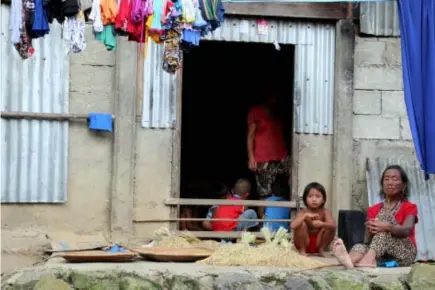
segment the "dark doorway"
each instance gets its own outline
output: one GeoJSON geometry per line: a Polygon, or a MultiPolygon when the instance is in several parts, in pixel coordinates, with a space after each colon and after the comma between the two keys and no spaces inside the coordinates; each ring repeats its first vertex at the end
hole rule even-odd
{"type": "MultiPolygon", "coordinates": [[[[223,183],[229,187],[239,178],[247,178],[255,185],[255,180],[254,176],[247,167],[246,131],[248,110],[259,101],[262,96],[272,89],[278,89],[282,98],[281,102],[286,115],[285,136],[290,150],[291,146],[293,107],[294,45],[281,45],[279,50],[272,44],[202,41],[200,46],[185,54],[183,73],[182,102],[181,172],[181,197],[210,198],[211,185],[223,183]]],[[[256,199],[255,186],[250,198],[256,199]]]]}

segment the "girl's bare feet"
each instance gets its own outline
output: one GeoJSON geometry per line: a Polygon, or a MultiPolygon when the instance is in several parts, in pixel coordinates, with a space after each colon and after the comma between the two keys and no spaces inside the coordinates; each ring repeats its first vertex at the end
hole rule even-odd
{"type": "Polygon", "coordinates": [[[299,254],[305,256],[307,256],[306,250],[304,249],[299,249],[299,254]]]}
{"type": "Polygon", "coordinates": [[[318,256],[321,257],[326,257],[325,251],[323,249],[319,249],[318,252],[318,256]]]}
{"type": "Polygon", "coordinates": [[[333,251],[334,255],[340,264],[341,264],[347,269],[351,269],[355,268],[346,249],[342,240],[338,239],[334,242],[333,247],[333,251]]]}

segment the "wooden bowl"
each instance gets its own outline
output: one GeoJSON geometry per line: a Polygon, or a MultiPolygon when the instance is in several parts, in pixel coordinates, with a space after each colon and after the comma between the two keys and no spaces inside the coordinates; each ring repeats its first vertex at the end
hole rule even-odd
{"type": "Polygon", "coordinates": [[[133,260],[137,255],[136,253],[129,251],[118,253],[113,253],[102,251],[75,251],[77,252],[71,251],[73,252],[68,252],[60,253],[57,255],[63,258],[67,261],[72,263],[103,262],[129,262],[133,260]]]}
{"type": "Polygon", "coordinates": [[[213,252],[212,250],[204,248],[182,248],[176,249],[158,248],[154,248],[150,248],[132,249],[136,252],[141,256],[147,259],[155,261],[164,262],[192,262],[204,259],[210,256],[213,252]]]}

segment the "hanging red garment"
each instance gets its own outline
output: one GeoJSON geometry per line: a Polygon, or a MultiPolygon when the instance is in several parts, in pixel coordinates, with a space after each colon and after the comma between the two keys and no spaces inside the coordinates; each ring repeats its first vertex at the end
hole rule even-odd
{"type": "Polygon", "coordinates": [[[161,18],[162,24],[164,24],[166,23],[169,16],[172,11],[174,4],[171,0],[164,0],[163,9],[161,18]]]}
{"type": "Polygon", "coordinates": [[[129,35],[128,40],[130,41],[134,41],[142,43],[146,42],[145,41],[146,35],[146,29],[145,25],[146,23],[146,19],[142,19],[144,20],[136,23],[132,21],[131,17],[131,13],[135,0],[130,0],[128,12],[127,25],[127,31],[129,35]]]}
{"type": "Polygon", "coordinates": [[[115,29],[124,32],[128,32],[128,28],[129,10],[130,12],[129,5],[130,0],[120,0],[119,8],[118,13],[115,20],[115,29]]]}

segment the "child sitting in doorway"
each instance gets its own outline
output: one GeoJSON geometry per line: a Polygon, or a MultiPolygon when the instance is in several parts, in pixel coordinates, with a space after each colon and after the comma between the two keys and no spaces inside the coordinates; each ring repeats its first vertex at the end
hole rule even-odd
{"type": "MultiPolygon", "coordinates": [[[[205,230],[210,231],[212,231],[212,225],[211,220],[215,211],[218,206],[215,205],[209,208],[206,216],[207,220],[202,222],[202,226],[205,230]]],[[[215,194],[214,198],[219,199],[226,199],[233,195],[232,194],[228,188],[224,185],[222,183],[220,190],[215,194]]]]}
{"type": "MultiPolygon", "coordinates": [[[[264,210],[264,219],[268,220],[281,219],[289,219],[291,214],[290,208],[282,207],[266,207],[264,210]]],[[[275,184],[272,189],[272,196],[268,197],[265,201],[282,201],[284,202],[289,200],[284,196],[289,194],[290,190],[288,184],[276,183],[275,184]]],[[[267,227],[271,232],[277,232],[281,226],[285,229],[290,230],[289,222],[264,222],[263,227],[267,227]]]]}
{"type": "Polygon", "coordinates": [[[325,251],[330,245],[335,237],[336,229],[336,224],[330,211],[324,208],[327,198],[325,189],[321,184],[314,182],[306,186],[303,193],[303,202],[306,208],[300,210],[291,224],[291,228],[294,232],[294,243],[300,254],[304,255],[309,254],[317,254],[320,256],[325,256],[325,251]]]}
{"type": "MultiPolygon", "coordinates": [[[[257,214],[254,210],[250,209],[246,210],[244,206],[232,205],[221,205],[217,206],[213,213],[213,218],[220,219],[258,219],[257,214]]],[[[259,224],[257,221],[211,221],[211,227],[213,231],[244,231],[255,227],[259,224]]],[[[250,193],[251,189],[251,185],[249,181],[245,179],[239,179],[235,184],[234,189],[232,194],[227,197],[227,200],[243,200],[247,199],[250,193]]]]}

